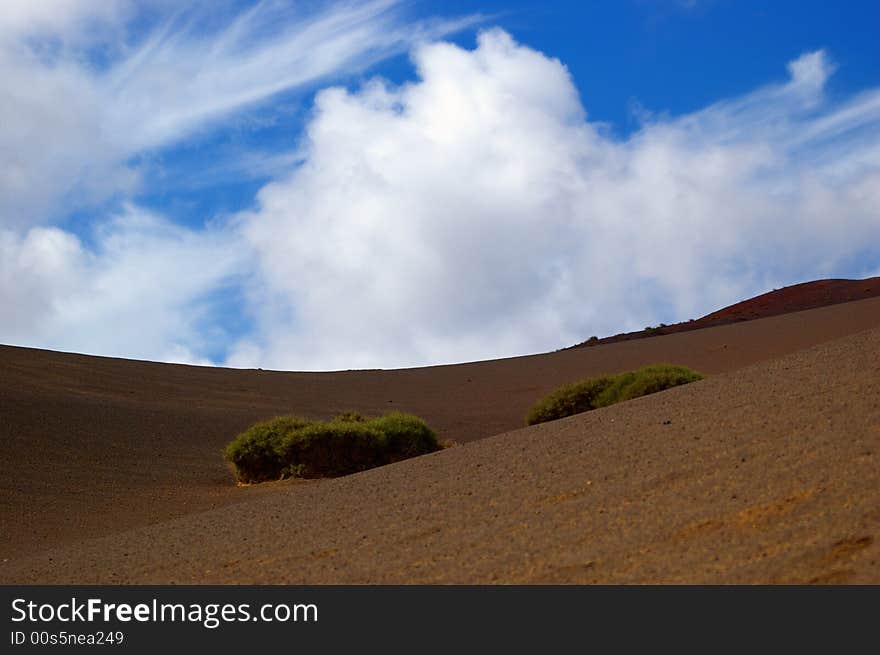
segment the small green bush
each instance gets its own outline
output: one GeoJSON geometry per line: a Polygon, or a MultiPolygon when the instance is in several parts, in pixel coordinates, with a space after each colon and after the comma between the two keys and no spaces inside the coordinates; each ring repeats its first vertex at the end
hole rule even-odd
{"type": "Polygon", "coordinates": [[[224,457],[234,465],[241,481],[258,482],[278,478],[285,465],[281,454],[284,441],[291,434],[312,424],[308,419],[288,416],[257,423],[238,435],[224,450],[224,457]]]}
{"type": "Polygon", "coordinates": [[[238,480],[245,483],[259,482],[291,476],[306,478],[341,476],[441,449],[434,432],[418,417],[396,412],[381,417],[368,419],[350,411],[328,421],[311,421],[295,417],[281,417],[254,425],[240,434],[224,449],[225,458],[233,464],[238,480]]]}
{"type": "Polygon", "coordinates": [[[595,408],[603,407],[642,396],[652,394],[670,388],[702,379],[702,375],[686,367],[666,365],[649,365],[638,370],[620,374],[614,377],[613,382],[600,393],[593,404],[595,408]]]}
{"type": "Polygon", "coordinates": [[[686,367],[658,364],[612,376],[606,376],[585,380],[560,387],[534,405],[526,417],[527,426],[561,418],[664,390],[672,387],[702,379],[702,375],[686,367]]]}
{"type": "Polygon", "coordinates": [[[398,412],[394,412],[372,420],[368,424],[384,435],[384,443],[389,461],[397,461],[428,452],[432,452],[439,449],[436,436],[424,421],[414,416],[398,412]]]}
{"type": "Polygon", "coordinates": [[[381,465],[384,461],[384,435],[367,422],[337,419],[331,421],[315,423],[293,432],[281,442],[279,455],[283,465],[279,475],[308,478],[341,476],[381,465]]]}
{"type": "Polygon", "coordinates": [[[554,420],[593,409],[595,400],[612,382],[612,378],[607,376],[580,381],[559,387],[546,397],[533,406],[526,419],[528,425],[554,420]]]}

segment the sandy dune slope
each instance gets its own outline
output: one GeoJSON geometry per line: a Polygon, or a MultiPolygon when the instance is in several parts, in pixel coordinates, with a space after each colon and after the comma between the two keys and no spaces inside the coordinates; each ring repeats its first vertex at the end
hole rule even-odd
{"type": "MultiPolygon", "coordinates": [[[[540,355],[461,365],[392,371],[361,371],[330,373],[292,373],[199,368],[85,356],[0,346],[0,440],[5,454],[0,463],[0,555],[6,568],[22,556],[234,504],[249,503],[264,495],[275,495],[290,483],[237,488],[218,451],[242,428],[256,419],[292,412],[322,418],[350,408],[370,414],[396,408],[424,416],[443,437],[468,442],[520,427],[529,404],[556,385],[579,377],[617,371],[659,361],[686,364],[710,374],[723,373],[880,325],[880,297],[705,330],[540,355]]],[[[297,494],[314,484],[296,485],[297,494]]]]}
{"type": "Polygon", "coordinates": [[[597,411],[476,441],[467,445],[344,478],[291,486],[244,502],[6,562],[0,568],[0,582],[274,583],[703,582],[782,582],[880,583],[880,326],[781,357],[711,377],[703,381],[597,411]]]}

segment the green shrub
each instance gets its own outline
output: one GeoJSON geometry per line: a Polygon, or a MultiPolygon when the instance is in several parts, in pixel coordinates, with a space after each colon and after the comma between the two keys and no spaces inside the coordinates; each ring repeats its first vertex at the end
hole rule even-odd
{"type": "Polygon", "coordinates": [[[603,407],[627,400],[655,393],[670,388],[702,379],[702,375],[685,367],[659,364],[647,366],[637,370],[620,374],[614,377],[613,382],[599,394],[594,403],[595,408],[603,407]]]}
{"type": "Polygon", "coordinates": [[[421,454],[435,451],[440,449],[436,436],[423,420],[417,417],[397,412],[393,412],[374,419],[368,423],[384,435],[386,452],[389,461],[397,461],[421,454]]]}
{"type": "Polygon", "coordinates": [[[396,412],[371,420],[350,411],[329,421],[310,421],[294,417],[282,417],[256,424],[236,437],[225,449],[224,456],[234,465],[238,481],[249,483],[282,478],[290,476],[308,478],[345,475],[440,449],[434,433],[420,418],[396,412]]]}
{"type": "Polygon", "coordinates": [[[596,397],[604,391],[612,382],[612,377],[602,377],[580,381],[559,387],[546,397],[533,406],[526,419],[528,425],[554,420],[593,409],[596,397]]]}
{"type": "Polygon", "coordinates": [[[527,425],[553,420],[664,390],[672,387],[702,379],[702,375],[688,368],[662,364],[657,364],[612,376],[606,376],[585,380],[560,387],[534,405],[528,414],[526,420],[527,425]]]}
{"type": "Polygon", "coordinates": [[[313,422],[299,417],[280,417],[267,421],[257,423],[238,435],[224,450],[224,457],[234,465],[241,481],[258,482],[278,478],[285,465],[281,455],[283,441],[292,433],[308,426],[313,422]]]}
{"type": "Polygon", "coordinates": [[[368,469],[383,464],[384,435],[365,421],[341,420],[337,418],[331,421],[315,423],[293,432],[281,442],[279,452],[283,467],[280,473],[283,478],[289,476],[306,478],[340,476],[368,469]]]}

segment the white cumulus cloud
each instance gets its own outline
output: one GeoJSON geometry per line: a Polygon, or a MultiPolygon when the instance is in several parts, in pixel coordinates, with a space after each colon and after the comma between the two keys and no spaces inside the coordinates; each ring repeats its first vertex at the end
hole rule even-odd
{"type": "Polygon", "coordinates": [[[0,298],[5,309],[1,320],[3,342],[87,353],[176,362],[206,364],[212,362],[197,353],[224,347],[212,341],[212,334],[204,325],[212,310],[209,295],[216,287],[233,282],[246,268],[245,254],[235,243],[229,230],[219,226],[197,231],[183,228],[131,205],[95,227],[90,246],[62,229],[34,227],[21,237],[8,230],[0,231],[0,298]]]}
{"type": "Polygon", "coordinates": [[[418,48],[414,54],[419,80],[397,88],[376,80],[354,92],[335,87],[319,94],[303,148],[303,164],[259,193],[256,210],[243,217],[242,231],[253,249],[259,273],[249,296],[259,327],[230,358],[231,364],[300,368],[392,367],[513,355],[555,348],[598,334],[695,316],[772,286],[836,273],[880,256],[880,108],[876,89],[839,104],[824,98],[824,85],[833,68],[824,51],[808,53],[788,65],[790,79],[688,115],[649,122],[628,138],[618,140],[588,119],[564,64],[519,44],[501,30],[483,31],[474,51],[441,42],[418,48]]]}

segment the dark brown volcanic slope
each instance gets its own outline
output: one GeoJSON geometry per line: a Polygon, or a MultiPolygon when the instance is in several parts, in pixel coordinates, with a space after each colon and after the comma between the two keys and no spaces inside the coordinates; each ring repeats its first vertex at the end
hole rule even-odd
{"type": "Polygon", "coordinates": [[[470,443],[464,446],[339,479],[288,488],[246,502],[0,564],[1,582],[116,583],[679,583],[880,583],[880,326],[787,356],[608,408],[470,443]]]}
{"type": "Polygon", "coordinates": [[[861,280],[831,279],[812,281],[777,289],[721,309],[698,319],[636,332],[623,333],[592,341],[582,342],[573,348],[645,338],[662,334],[670,334],[695,330],[762,318],[880,296],[880,276],[861,280]]]}
{"type": "Polygon", "coordinates": [[[880,325],[880,298],[687,333],[535,356],[451,366],[404,370],[325,373],[287,373],[188,367],[84,356],[0,346],[0,440],[4,453],[0,463],[0,558],[10,558],[240,502],[275,491],[276,484],[236,489],[219,453],[222,446],[251,421],[285,412],[324,417],[350,408],[369,414],[395,408],[420,414],[436,427],[442,437],[465,442],[518,428],[530,404],[556,385],[584,376],[618,371],[660,361],[684,364],[710,374],[720,373],[880,325]]]}
{"type": "Polygon", "coordinates": [[[880,296],[880,276],[861,280],[837,279],[830,279],[808,282],[778,289],[735,304],[712,313],[695,321],[705,327],[719,324],[723,321],[735,321],[750,320],[857,300],[880,296]]]}

